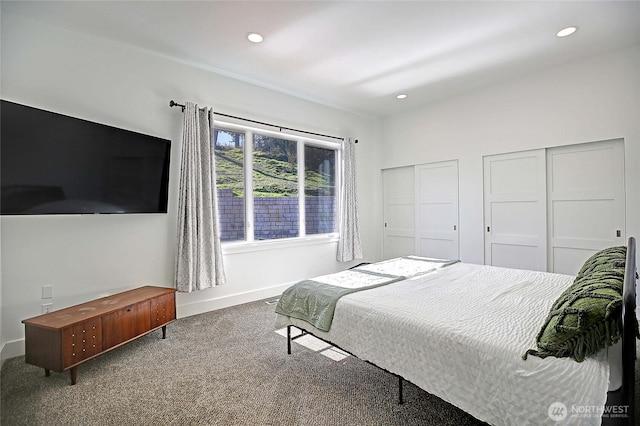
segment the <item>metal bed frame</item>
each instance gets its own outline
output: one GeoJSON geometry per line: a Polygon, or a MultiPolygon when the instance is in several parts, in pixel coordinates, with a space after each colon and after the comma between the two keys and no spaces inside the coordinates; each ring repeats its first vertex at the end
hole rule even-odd
{"type": "MultiPolygon", "coordinates": [[[[291,355],[291,342],[306,335],[309,335],[330,345],[354,357],[359,359],[358,357],[336,345],[334,343],[316,336],[312,333],[298,326],[291,325],[287,325],[287,351],[288,355],[291,355]],[[292,326],[298,329],[302,332],[295,336],[291,337],[291,330],[292,326]]],[[[378,366],[370,361],[364,361],[369,364],[374,366],[398,378],[398,404],[404,404],[403,393],[403,384],[404,378],[383,368],[378,366]]]]}
{"type": "MultiPolygon", "coordinates": [[[[636,281],[638,277],[636,261],[636,240],[633,236],[628,238],[623,288],[622,325],[622,385],[620,389],[608,392],[608,396],[605,405],[605,414],[607,407],[619,407],[609,412],[626,414],[626,417],[602,417],[602,426],[635,426],[635,372],[636,350],[636,338],[640,335],[637,327],[636,310],[636,281]]],[[[287,325],[287,353],[291,355],[291,342],[306,335],[310,335],[353,356],[359,358],[327,340],[317,337],[311,332],[298,326],[287,325]],[[301,334],[291,337],[291,327],[299,329],[301,334]]],[[[398,378],[398,403],[403,405],[403,383],[406,379],[371,362],[364,361],[398,378]]]]}

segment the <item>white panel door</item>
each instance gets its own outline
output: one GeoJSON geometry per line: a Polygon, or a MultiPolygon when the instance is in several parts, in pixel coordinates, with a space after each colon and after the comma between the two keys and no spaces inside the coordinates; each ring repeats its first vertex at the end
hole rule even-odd
{"type": "Polygon", "coordinates": [[[546,220],[545,149],[488,156],[484,157],[484,200],[485,242],[485,264],[520,269],[546,271],[546,220]]]}
{"type": "Polygon", "coordinates": [[[383,184],[383,210],[384,220],[383,243],[383,257],[386,259],[415,254],[415,199],[414,166],[382,170],[383,184]]]}
{"type": "Polygon", "coordinates": [[[459,259],[458,222],[458,164],[457,160],[426,164],[415,166],[416,198],[416,253],[421,256],[450,259],[459,259]]]}
{"type": "Polygon", "coordinates": [[[600,249],[616,245],[625,245],[625,201],[624,178],[624,146],[622,140],[616,140],[552,148],[547,151],[547,175],[549,252],[548,257],[549,271],[575,275],[586,259],[600,249]]]}

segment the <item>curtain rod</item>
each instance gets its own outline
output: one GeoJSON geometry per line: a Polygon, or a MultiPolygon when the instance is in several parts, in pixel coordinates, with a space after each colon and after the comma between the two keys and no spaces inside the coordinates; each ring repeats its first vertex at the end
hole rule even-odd
{"type": "MultiPolygon", "coordinates": [[[[235,119],[258,124],[279,128],[280,131],[285,130],[293,131],[306,134],[341,140],[345,138],[334,136],[317,133],[296,129],[286,127],[278,125],[257,121],[241,117],[230,115],[223,113],[215,112],[214,110],[214,115],[222,116],[235,119]]],[[[168,103],[170,107],[181,107],[183,113],[186,105],[180,104],[172,100],[168,103]]],[[[358,143],[358,140],[355,140],[355,143],[358,143]]]]}

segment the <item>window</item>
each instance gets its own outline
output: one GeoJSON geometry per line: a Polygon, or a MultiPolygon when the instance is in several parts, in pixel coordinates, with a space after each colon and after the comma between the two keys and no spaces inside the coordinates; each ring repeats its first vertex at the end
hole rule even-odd
{"type": "Polygon", "coordinates": [[[336,197],[335,182],[336,150],[310,146],[305,146],[305,177],[304,186],[306,222],[306,235],[315,234],[332,233],[337,231],[336,222],[336,197]]]}
{"type": "Polygon", "coordinates": [[[297,142],[262,135],[253,134],[253,182],[254,240],[265,240],[297,237],[299,233],[299,210],[297,156],[297,142]]]}
{"type": "Polygon", "coordinates": [[[244,148],[245,134],[232,131],[214,130],[214,148],[216,172],[216,180],[219,212],[220,234],[221,241],[245,240],[245,205],[244,198],[245,194],[244,171],[244,148]]]}
{"type": "Polygon", "coordinates": [[[337,233],[336,166],[338,162],[340,144],[298,137],[226,123],[222,124],[216,123],[214,134],[216,170],[221,238],[222,242],[272,240],[337,233]]]}

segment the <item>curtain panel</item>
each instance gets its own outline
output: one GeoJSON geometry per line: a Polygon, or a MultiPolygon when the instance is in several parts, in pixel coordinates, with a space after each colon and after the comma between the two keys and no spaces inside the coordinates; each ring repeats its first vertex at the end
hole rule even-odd
{"type": "Polygon", "coordinates": [[[343,160],[342,175],[340,193],[341,198],[339,220],[339,238],[337,252],[337,260],[341,262],[346,262],[363,258],[359,223],[356,181],[356,170],[355,143],[353,138],[348,137],[343,140],[343,160]]]}
{"type": "Polygon", "coordinates": [[[217,197],[215,181],[215,164],[212,145],[213,127],[213,111],[210,107],[201,109],[194,103],[186,102],[184,112],[178,212],[178,238],[176,262],[176,289],[184,293],[213,287],[225,283],[225,278],[219,233],[217,197]]]}

